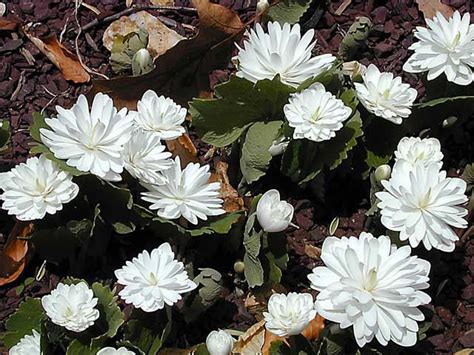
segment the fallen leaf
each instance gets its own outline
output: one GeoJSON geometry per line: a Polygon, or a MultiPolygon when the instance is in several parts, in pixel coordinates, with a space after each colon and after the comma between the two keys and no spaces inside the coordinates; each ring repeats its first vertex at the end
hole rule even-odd
{"type": "Polygon", "coordinates": [[[435,16],[438,11],[443,14],[446,19],[452,16],[454,12],[453,8],[447,5],[442,3],[441,0],[416,0],[419,9],[423,14],[425,19],[431,19],[435,16]]]}
{"type": "Polygon", "coordinates": [[[221,5],[212,3],[208,0],[192,0],[197,10],[200,21],[198,34],[193,38],[181,41],[155,60],[155,69],[149,73],[136,77],[122,77],[109,80],[95,80],[91,94],[102,92],[112,96],[115,104],[120,107],[127,107],[134,110],[137,101],[147,89],[153,89],[160,95],[164,95],[172,98],[181,105],[187,105],[188,101],[200,93],[209,91],[209,73],[213,70],[227,65],[237,36],[242,34],[245,30],[244,25],[237,14],[231,10],[221,5]]]}
{"type": "Polygon", "coordinates": [[[30,41],[61,71],[66,80],[70,80],[76,83],[84,83],[90,81],[90,76],[80,63],[76,55],[71,52],[58,41],[55,35],[51,35],[41,39],[32,35],[25,29],[23,31],[30,41]]]}
{"type": "Polygon", "coordinates": [[[320,258],[321,252],[321,248],[309,244],[305,244],[304,249],[305,254],[312,259],[319,260],[320,258]]]}
{"type": "Polygon", "coordinates": [[[147,48],[152,56],[154,58],[158,57],[177,44],[177,43],[185,38],[163,24],[159,19],[145,11],[143,11],[127,16],[123,16],[119,19],[111,23],[104,33],[103,38],[103,45],[111,52],[115,39],[119,36],[124,37],[130,33],[137,32],[142,29],[148,33],[148,43],[147,48]]]}
{"type": "Polygon", "coordinates": [[[344,0],[335,12],[336,17],[337,16],[340,16],[347,8],[352,2],[352,0],[344,0]]]}
{"type": "Polygon", "coordinates": [[[177,156],[181,157],[180,158],[181,165],[184,169],[184,167],[191,162],[195,163],[199,161],[197,157],[197,150],[194,145],[190,138],[188,134],[184,134],[177,139],[171,140],[167,140],[166,143],[168,149],[172,154],[173,158],[177,156]]]}
{"type": "Polygon", "coordinates": [[[470,355],[474,354],[474,348],[468,348],[466,349],[460,350],[454,353],[454,355],[470,355]]]}
{"type": "Polygon", "coordinates": [[[173,6],[174,4],[174,0],[151,0],[151,3],[154,5],[173,6]]]}
{"type": "Polygon", "coordinates": [[[4,18],[0,18],[0,31],[12,31],[16,30],[16,29],[20,23],[20,22],[16,20],[12,20],[4,18]]]}
{"type": "MultiPolygon", "coordinates": [[[[258,354],[266,355],[270,354],[270,348],[272,341],[281,340],[285,341],[285,338],[279,337],[273,334],[265,329],[265,321],[262,320],[250,327],[244,334],[240,336],[238,340],[235,344],[232,353],[235,354],[249,355],[258,354]]],[[[318,339],[324,327],[324,318],[318,315],[310,322],[308,326],[301,334],[311,341],[318,339]]]]}
{"type": "Polygon", "coordinates": [[[0,255],[0,286],[10,283],[16,280],[23,271],[26,264],[26,257],[28,250],[28,241],[23,239],[18,239],[18,237],[24,238],[30,235],[33,230],[33,224],[28,222],[17,221],[9,235],[6,244],[5,243],[3,254],[0,255]]]}
{"type": "Polygon", "coordinates": [[[230,213],[243,210],[244,208],[244,201],[239,195],[236,189],[231,186],[227,173],[228,168],[228,164],[222,161],[218,161],[214,166],[215,172],[211,174],[209,181],[212,182],[217,181],[221,183],[220,194],[221,198],[224,200],[223,207],[226,212],[230,213]]]}

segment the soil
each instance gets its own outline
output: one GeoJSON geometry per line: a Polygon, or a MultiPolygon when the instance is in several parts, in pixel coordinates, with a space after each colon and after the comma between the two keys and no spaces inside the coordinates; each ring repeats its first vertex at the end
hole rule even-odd
{"type": "MultiPolygon", "coordinates": [[[[0,32],[0,119],[10,121],[12,129],[12,150],[0,158],[0,171],[5,171],[27,158],[29,144],[28,129],[34,111],[53,113],[55,104],[70,108],[80,93],[87,93],[92,84],[77,85],[65,80],[57,68],[29,41],[17,32],[0,32]],[[35,62],[27,61],[25,53],[33,58],[35,62]]],[[[357,16],[371,17],[374,25],[366,48],[361,49],[357,56],[363,64],[374,63],[380,68],[400,76],[419,91],[419,98],[423,97],[424,89],[420,77],[402,72],[401,66],[409,55],[408,48],[413,40],[412,29],[426,23],[414,0],[366,1],[353,1],[340,17],[334,14],[342,1],[328,1],[328,5],[314,6],[303,16],[302,29],[315,28],[319,52],[337,52],[342,37],[357,16]]],[[[462,240],[452,254],[433,251],[416,250],[415,253],[430,260],[432,265],[430,294],[433,302],[424,310],[432,324],[426,339],[417,347],[426,353],[447,354],[466,348],[474,348],[474,240],[462,240]]],[[[287,181],[280,181],[280,185],[286,188],[291,202],[295,207],[295,223],[301,228],[287,232],[291,260],[282,282],[290,290],[308,290],[306,275],[316,266],[322,264],[318,257],[318,251],[328,233],[328,227],[334,215],[323,199],[307,199],[307,195],[287,181]]],[[[47,0],[12,0],[7,3],[8,17],[20,19],[24,23],[35,23],[34,30],[37,35],[55,34],[62,37],[64,45],[74,52],[77,27],[74,16],[75,1],[47,0]]],[[[244,307],[244,297],[229,291],[225,299],[226,303],[219,304],[202,328],[189,329],[189,336],[182,344],[203,341],[209,330],[221,325],[231,328],[245,329],[255,322],[255,317],[244,307]]],[[[345,197],[354,194],[349,182],[344,181],[342,190],[331,195],[329,205],[338,206],[338,212],[344,210],[345,215],[341,216],[335,235],[358,235],[371,222],[364,216],[369,204],[363,195],[353,196],[348,203],[345,197]]],[[[63,275],[48,272],[40,281],[34,281],[18,295],[19,280],[0,289],[0,332],[4,331],[4,322],[25,296],[41,296],[51,291],[63,275]]],[[[102,35],[108,24],[100,24],[89,29],[78,40],[78,50],[85,64],[97,72],[112,76],[107,51],[102,44],[102,35]]],[[[182,24],[198,25],[197,19],[176,10],[160,14],[172,20],[174,29],[185,36],[193,35],[182,24]]],[[[235,10],[246,21],[255,11],[255,0],[219,0],[220,3],[235,10]]],[[[125,8],[125,1],[114,0],[88,1],[101,11],[101,17],[121,11],[125,8]]],[[[474,22],[474,12],[469,1],[450,0],[443,2],[463,12],[470,12],[474,22]]],[[[93,21],[97,15],[82,6],[78,18],[81,26],[93,21]]],[[[230,66],[211,74],[211,82],[215,84],[226,79],[232,70],[230,66]]],[[[33,259],[20,279],[34,275],[42,262],[33,259]]],[[[1,229],[5,234],[0,235],[1,247],[13,222],[3,215],[1,229]]],[[[201,143],[195,135],[191,134],[202,157],[208,147],[201,143]]],[[[177,0],[176,6],[190,6],[188,1],[177,0]]],[[[148,4],[148,1],[134,1],[135,4],[148,4]]],[[[337,186],[337,179],[330,184],[337,186]]]]}

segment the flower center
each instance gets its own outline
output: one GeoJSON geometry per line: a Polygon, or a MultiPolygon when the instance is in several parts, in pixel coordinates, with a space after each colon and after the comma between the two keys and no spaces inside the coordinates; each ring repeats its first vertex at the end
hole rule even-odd
{"type": "Polygon", "coordinates": [[[383,94],[383,98],[386,100],[389,100],[390,98],[391,93],[390,89],[385,89],[387,90],[384,90],[383,94]]]}
{"type": "Polygon", "coordinates": [[[369,292],[373,290],[376,287],[377,283],[377,269],[374,267],[369,271],[368,276],[365,281],[364,284],[364,290],[368,291],[369,292]]]}
{"type": "Polygon", "coordinates": [[[429,188],[427,192],[419,199],[418,203],[418,207],[420,210],[424,210],[429,206],[431,198],[431,188],[429,188]]]}
{"type": "Polygon", "coordinates": [[[153,272],[150,272],[149,275],[148,280],[152,286],[157,286],[159,282],[158,278],[156,276],[153,272]]]}
{"type": "Polygon", "coordinates": [[[315,112],[311,115],[310,120],[311,123],[316,123],[319,119],[321,114],[321,110],[320,107],[318,107],[315,112]]]}
{"type": "Polygon", "coordinates": [[[72,318],[74,315],[74,313],[73,309],[69,306],[68,305],[65,311],[65,314],[66,318],[72,318]]]}
{"type": "Polygon", "coordinates": [[[451,44],[448,49],[452,51],[455,50],[459,43],[461,38],[461,33],[458,31],[451,44]]]}

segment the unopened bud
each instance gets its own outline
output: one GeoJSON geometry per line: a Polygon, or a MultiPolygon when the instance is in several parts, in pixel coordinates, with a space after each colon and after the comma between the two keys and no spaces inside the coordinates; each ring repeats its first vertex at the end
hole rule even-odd
{"type": "Polygon", "coordinates": [[[348,76],[353,80],[364,75],[367,70],[367,67],[357,61],[349,61],[351,62],[346,62],[342,64],[341,74],[348,76]]]}
{"type": "Polygon", "coordinates": [[[451,116],[442,121],[442,127],[445,128],[449,128],[455,124],[458,120],[459,119],[455,116],[451,116]]]}
{"type": "Polygon", "coordinates": [[[377,182],[381,182],[383,180],[387,180],[390,178],[391,172],[391,168],[389,165],[385,164],[384,165],[380,165],[380,166],[376,168],[375,173],[375,178],[377,182]]]}
{"type": "Polygon", "coordinates": [[[268,0],[258,0],[257,4],[256,9],[257,14],[261,14],[265,12],[270,6],[268,0]]]}
{"type": "Polygon", "coordinates": [[[150,54],[148,50],[146,48],[142,48],[136,52],[132,59],[132,71],[134,76],[141,75],[145,74],[149,72],[154,69],[153,59],[150,54]]]}
{"type": "Polygon", "coordinates": [[[236,273],[240,273],[240,274],[244,272],[245,266],[243,262],[241,261],[236,261],[234,264],[234,270],[236,273]]]}

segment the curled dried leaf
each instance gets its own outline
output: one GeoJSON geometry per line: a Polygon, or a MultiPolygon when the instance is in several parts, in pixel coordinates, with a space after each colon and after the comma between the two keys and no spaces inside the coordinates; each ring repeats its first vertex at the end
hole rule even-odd
{"type": "Polygon", "coordinates": [[[239,195],[236,189],[231,186],[227,172],[228,168],[228,164],[222,161],[219,161],[214,165],[215,171],[211,176],[210,181],[211,182],[217,181],[221,183],[221,190],[220,188],[221,197],[224,201],[223,209],[228,213],[240,211],[244,209],[244,201],[239,195]]]}
{"type": "Polygon", "coordinates": [[[189,136],[189,135],[185,134],[174,140],[167,140],[166,143],[168,150],[172,153],[173,157],[180,156],[181,166],[184,167],[191,162],[195,163],[199,161],[197,157],[197,150],[189,136]]]}

